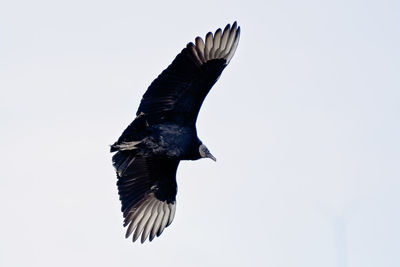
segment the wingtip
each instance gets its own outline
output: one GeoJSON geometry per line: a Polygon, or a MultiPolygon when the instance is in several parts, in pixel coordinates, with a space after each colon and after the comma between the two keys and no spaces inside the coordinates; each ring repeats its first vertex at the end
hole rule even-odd
{"type": "Polygon", "coordinates": [[[237,26],[237,21],[234,21],[233,25],[232,23],[232,28],[236,28],[237,26]]]}
{"type": "Polygon", "coordinates": [[[148,239],[150,243],[156,236],[158,237],[163,231],[163,230],[171,224],[175,216],[176,202],[169,203],[156,199],[154,195],[150,195],[150,197],[142,202],[142,204],[130,209],[130,213],[125,217],[125,221],[124,226],[129,225],[125,234],[125,238],[129,238],[132,234],[132,242],[137,242],[139,239],[142,244],[148,239]]]}
{"type": "Polygon", "coordinates": [[[225,27],[224,30],[224,32],[230,29],[230,25],[231,26],[229,22],[225,27]]]}
{"type": "Polygon", "coordinates": [[[232,25],[228,23],[225,27],[223,31],[219,27],[214,33],[208,32],[205,37],[204,40],[199,36],[195,38],[195,47],[191,50],[198,62],[197,63],[201,65],[212,59],[225,59],[227,65],[235,53],[239,39],[240,35],[240,25],[239,28],[236,20],[232,25]]]}

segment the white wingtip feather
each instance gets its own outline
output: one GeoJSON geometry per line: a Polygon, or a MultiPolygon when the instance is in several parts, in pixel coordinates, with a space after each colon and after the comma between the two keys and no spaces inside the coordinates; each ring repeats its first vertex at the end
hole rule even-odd
{"type": "Polygon", "coordinates": [[[167,225],[169,217],[170,211],[167,204],[164,204],[163,207],[164,212],[164,216],[162,220],[161,225],[157,233],[157,236],[160,236],[167,225]]]}
{"type": "Polygon", "coordinates": [[[150,200],[151,199],[146,199],[143,203],[142,202],[138,208],[135,208],[137,207],[132,208],[132,214],[129,214],[130,223],[127,230],[126,234],[126,238],[128,238],[135,229],[137,225],[141,220],[145,213],[145,211],[148,205],[148,203],[150,200]]]}
{"type": "Polygon", "coordinates": [[[231,25],[229,24],[228,23],[224,29],[223,34],[221,41],[221,49],[223,50],[225,47],[229,36],[231,25]]]}
{"type": "Polygon", "coordinates": [[[159,236],[167,226],[169,226],[174,218],[176,206],[176,202],[168,204],[166,201],[162,201],[156,198],[154,194],[149,194],[139,204],[131,208],[127,214],[125,214],[125,226],[128,225],[126,233],[126,238],[128,238],[133,232],[132,239],[134,243],[141,235],[141,243],[144,243],[148,237],[151,242],[155,236],[159,236]]]}
{"type": "Polygon", "coordinates": [[[234,22],[231,28],[230,24],[227,24],[223,31],[218,28],[213,35],[210,31],[205,38],[205,43],[202,38],[198,37],[195,40],[195,48],[192,48],[193,54],[196,59],[200,65],[205,63],[210,60],[217,59],[225,59],[227,64],[229,63],[233,56],[237,48],[240,37],[240,27],[237,27],[237,22],[234,22]]]}
{"type": "Polygon", "coordinates": [[[171,212],[170,213],[167,226],[169,226],[172,222],[174,218],[175,214],[176,206],[175,204],[168,204],[168,207],[171,212]]]}
{"type": "Polygon", "coordinates": [[[156,219],[154,223],[151,231],[149,240],[152,241],[156,235],[159,229],[164,215],[163,204],[164,203],[160,203],[159,207],[158,205],[158,211],[157,209],[158,214],[156,219]]]}
{"type": "Polygon", "coordinates": [[[240,27],[238,27],[236,34],[236,36],[233,44],[232,47],[229,52],[226,56],[227,63],[228,61],[229,63],[232,58],[237,48],[240,37],[240,27]]]}
{"type": "Polygon", "coordinates": [[[236,36],[236,32],[237,30],[236,25],[236,21],[232,26],[230,30],[230,31],[226,46],[223,53],[223,58],[226,58],[227,55],[230,51],[232,47],[233,41],[234,43],[234,39],[236,36]]]}
{"type": "Polygon", "coordinates": [[[153,226],[155,220],[158,214],[157,212],[158,208],[159,205],[163,205],[162,204],[160,201],[156,201],[155,199],[155,203],[151,211],[151,215],[147,222],[146,222],[141,239],[141,243],[144,243],[147,238],[148,237],[153,226]]]}
{"type": "Polygon", "coordinates": [[[153,207],[156,202],[156,200],[151,200],[147,205],[145,212],[133,235],[133,242],[135,242],[141,234],[145,226],[151,215],[151,211],[153,207]]]}
{"type": "Polygon", "coordinates": [[[204,57],[204,49],[205,47],[203,39],[200,37],[198,37],[195,39],[196,49],[198,53],[198,55],[204,64],[205,60],[206,61],[204,57]]]}
{"type": "Polygon", "coordinates": [[[213,46],[213,35],[210,31],[209,33],[207,33],[205,40],[205,47],[204,52],[205,58],[206,60],[210,60],[211,59],[210,56],[210,52],[213,46]]]}

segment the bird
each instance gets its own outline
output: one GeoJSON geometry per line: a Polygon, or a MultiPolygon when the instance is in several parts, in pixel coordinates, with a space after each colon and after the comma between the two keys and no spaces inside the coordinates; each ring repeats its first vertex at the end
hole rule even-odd
{"type": "Polygon", "coordinates": [[[112,162],[117,175],[117,185],[126,231],[126,239],[131,235],[134,243],[141,236],[141,243],[145,242],[148,238],[150,242],[156,237],[160,236],[166,227],[171,224],[175,216],[177,187],[176,176],[177,169],[181,160],[196,160],[204,158],[216,159],[209,150],[197,136],[196,122],[200,108],[206,96],[232,58],[237,48],[240,37],[240,28],[235,21],[232,25],[228,24],[224,29],[219,28],[213,33],[208,31],[204,40],[200,37],[196,37],[194,43],[190,42],[175,58],[171,64],[151,83],[141,100],[134,120],[123,132],[116,142],[111,145],[110,152],[115,153],[112,157],[112,162]]]}

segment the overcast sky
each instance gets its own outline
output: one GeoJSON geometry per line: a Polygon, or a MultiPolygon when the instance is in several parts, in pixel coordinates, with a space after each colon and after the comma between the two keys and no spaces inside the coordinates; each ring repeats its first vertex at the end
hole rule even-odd
{"type": "Polygon", "coordinates": [[[399,1],[159,1],[1,1],[0,6],[0,120],[1,124],[0,183],[0,266],[207,266],[344,267],[399,266],[400,214],[400,6],[399,1]],[[178,187],[176,219],[158,239],[144,245],[126,240],[109,147],[134,118],[141,97],[150,83],[189,42],[236,20],[243,30],[236,54],[204,102],[197,124],[199,136],[219,161],[204,160],[180,163],[177,175],[178,187]]]}

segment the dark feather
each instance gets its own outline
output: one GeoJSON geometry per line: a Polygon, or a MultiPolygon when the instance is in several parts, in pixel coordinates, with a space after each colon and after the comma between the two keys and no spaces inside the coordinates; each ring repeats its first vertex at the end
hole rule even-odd
{"type": "MultiPolygon", "coordinates": [[[[179,161],[177,160],[159,159],[153,158],[135,157],[131,165],[124,171],[123,175],[117,175],[118,179],[117,184],[122,205],[121,211],[124,211],[137,203],[141,198],[150,193],[154,193],[157,198],[162,201],[166,201],[168,203],[175,201],[176,191],[177,193],[176,172],[179,161]]],[[[131,156],[123,151],[117,153],[114,157],[118,155],[119,161],[124,161],[124,156],[130,160],[131,156]]]]}
{"type": "Polygon", "coordinates": [[[216,59],[209,61],[202,65],[198,65],[190,47],[194,45],[190,43],[175,59],[169,67],[160,74],[156,80],[155,79],[144,95],[138,110],[137,115],[143,112],[148,116],[149,123],[153,124],[162,121],[166,121],[180,123],[183,125],[194,125],[196,121],[199,110],[207,94],[222,72],[226,65],[226,59],[216,59]]]}

